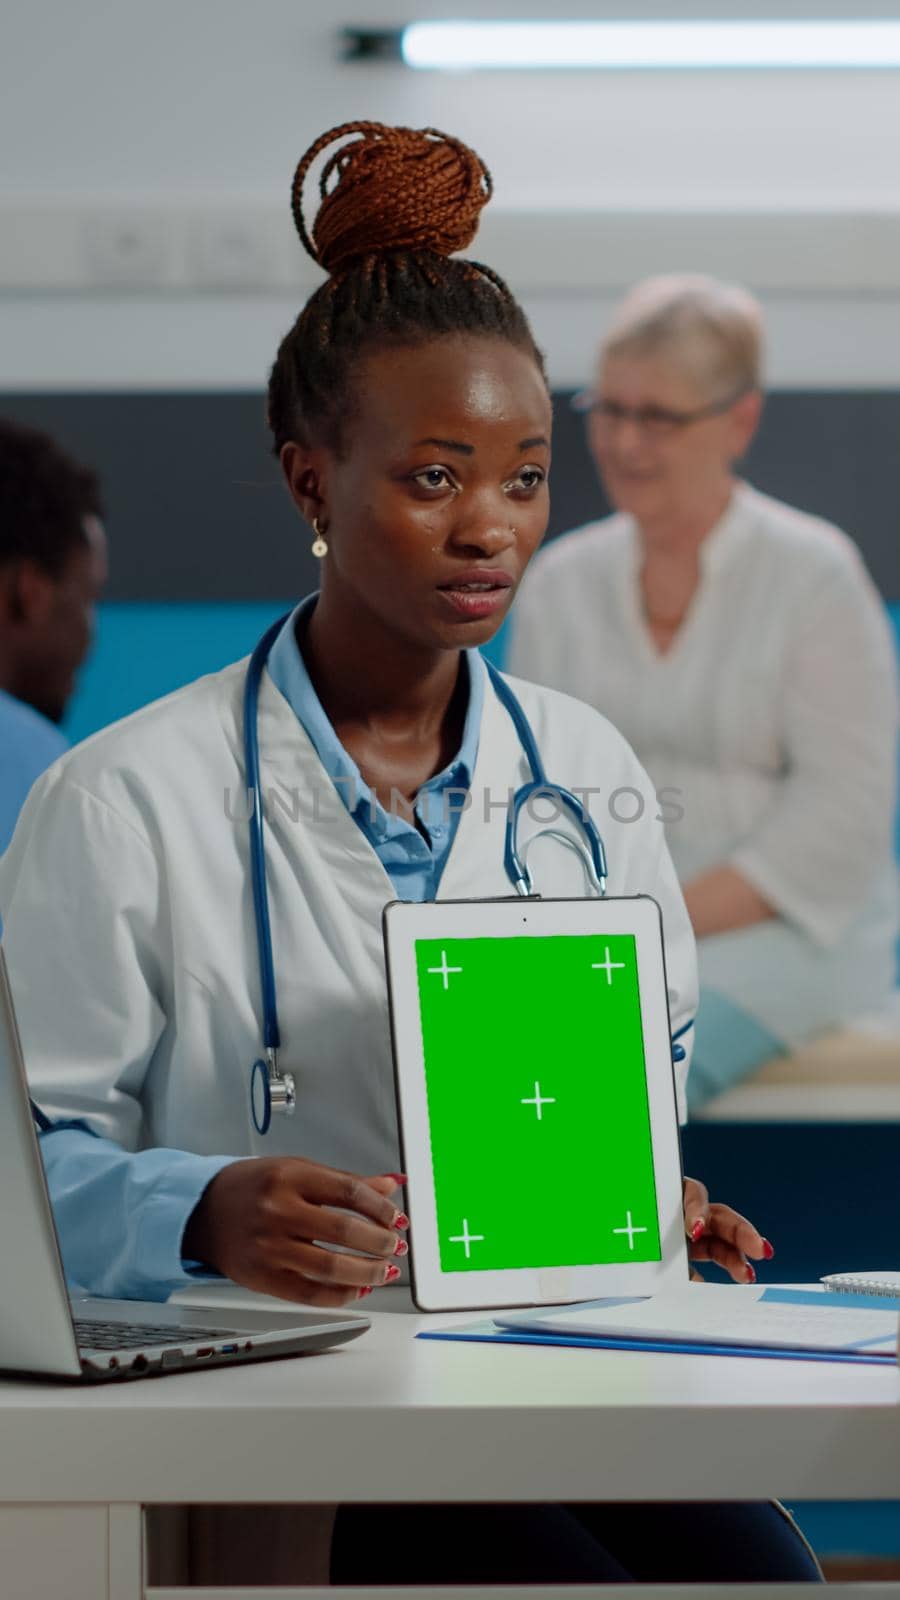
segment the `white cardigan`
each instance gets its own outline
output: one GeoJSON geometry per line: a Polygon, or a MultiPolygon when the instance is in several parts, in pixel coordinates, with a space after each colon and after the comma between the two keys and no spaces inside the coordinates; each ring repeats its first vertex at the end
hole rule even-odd
{"type": "Polygon", "coordinates": [[[682,884],[706,869],[726,862],[741,872],[778,911],[778,920],[700,941],[700,975],[788,1044],[879,1004],[894,984],[897,913],[892,837],[896,793],[898,704],[895,653],[883,606],[856,547],[838,528],[779,503],[742,483],[701,549],[701,580],[685,621],[667,654],[658,653],[642,617],[639,593],[640,536],[633,518],[622,513],[577,530],[537,556],[516,603],[509,670],[579,697],[602,711],[625,736],[667,803],[667,842],[682,884]]]}

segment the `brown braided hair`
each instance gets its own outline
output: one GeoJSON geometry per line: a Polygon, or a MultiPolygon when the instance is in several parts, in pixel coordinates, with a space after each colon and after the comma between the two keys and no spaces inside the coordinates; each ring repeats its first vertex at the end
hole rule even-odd
{"type": "Polygon", "coordinates": [[[327,281],[314,293],[281,344],[269,379],[268,416],[276,456],[287,440],[321,441],[340,449],[343,423],[353,411],[351,373],[362,352],[392,344],[412,345],[459,333],[503,338],[532,355],[543,373],[543,363],[524,313],[499,275],[478,262],[452,258],[473,240],[481,211],[493,192],[490,174],[477,154],[461,141],[432,129],[419,130],[354,121],[324,133],[310,147],[296,169],[291,192],[292,213],[301,240],[312,258],[330,274],[327,281]],[[303,186],[314,160],[335,142],[340,146],[326,160],[318,181],[320,204],[310,232],[303,211],[303,186]]]}

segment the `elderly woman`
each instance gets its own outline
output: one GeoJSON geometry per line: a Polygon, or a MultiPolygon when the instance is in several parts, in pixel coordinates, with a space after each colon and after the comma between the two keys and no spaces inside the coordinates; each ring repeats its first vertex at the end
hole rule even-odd
{"type": "Polygon", "coordinates": [[[891,841],[896,779],[897,692],[894,653],[884,610],[855,545],[839,529],[762,494],[734,474],[760,420],[761,310],[749,293],[702,276],[648,279],[625,297],[602,347],[594,390],[586,398],[590,447],[616,514],[566,536],[537,558],[517,600],[510,666],[514,672],[592,703],[623,731],[655,783],[671,852],[699,942],[701,1001],[688,1095],[694,1108],[766,1060],[883,1002],[895,983],[896,880],[891,841]]]}

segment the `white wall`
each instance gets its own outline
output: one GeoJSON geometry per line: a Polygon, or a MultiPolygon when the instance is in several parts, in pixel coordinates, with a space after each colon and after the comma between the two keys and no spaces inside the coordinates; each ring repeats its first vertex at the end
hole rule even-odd
{"type": "MultiPolygon", "coordinates": [[[[725,205],[895,207],[900,197],[900,101],[895,73],[794,73],[443,75],[336,63],[334,33],[342,22],[376,24],[397,16],[555,14],[546,0],[452,1],[306,0],[103,0],[5,0],[0,78],[0,194],[139,196],[247,194],[282,200],[295,160],[317,131],[361,115],[449,127],[477,145],[495,172],[500,207],[725,205]]],[[[565,0],[565,15],[642,14],[640,0],[607,5],[565,0]]],[[[721,2],[707,12],[761,15],[766,6],[721,2]]],[[[698,14],[704,6],[672,0],[657,13],[698,14]]],[[[859,8],[818,2],[808,12],[855,15],[859,8]]],[[[897,10],[866,0],[865,15],[897,10]]]]}
{"type": "MultiPolygon", "coordinates": [[[[0,387],[261,383],[278,339],[312,281],[291,235],[286,199],[294,164],[309,140],[324,128],[357,116],[445,127],[473,142],[493,168],[497,194],[478,246],[522,291],[558,382],[586,377],[587,348],[615,293],[630,277],[664,266],[694,266],[742,277],[762,293],[770,317],[773,382],[893,383],[900,308],[900,73],[830,73],[444,75],[339,63],[334,35],[339,24],[415,16],[548,14],[547,4],[493,0],[489,4],[315,5],[308,0],[153,0],[6,0],[0,65],[0,387]],[[147,286],[140,296],[116,278],[101,244],[134,223],[147,286]],[[237,230],[240,295],[215,282],[237,230]]],[[[580,4],[567,0],[565,14],[729,14],[727,4],[580,4]]],[[[853,15],[849,5],[806,4],[809,15],[853,15]]],[[[894,5],[867,3],[866,15],[891,14],[894,5]]]]}

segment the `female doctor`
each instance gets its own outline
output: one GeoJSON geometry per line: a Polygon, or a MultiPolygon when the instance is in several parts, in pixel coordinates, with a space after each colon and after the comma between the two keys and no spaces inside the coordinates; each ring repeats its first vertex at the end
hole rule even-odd
{"type": "MultiPolygon", "coordinates": [[[[270,378],[269,419],[289,493],[314,532],[322,588],[297,607],[276,638],[260,683],[257,720],[265,809],[265,860],[282,1040],[279,1066],[296,1078],[297,1112],[258,1134],[250,1111],[249,1066],[260,1054],[262,1002],[248,842],[243,702],[246,662],[200,680],[101,733],[57,764],[34,789],[0,872],[8,958],[35,1099],[52,1123],[42,1145],[69,1278],[95,1293],[160,1299],[211,1270],[262,1292],[321,1306],[341,1306],[398,1277],[406,1248],[380,923],[387,900],[509,895],[503,848],[508,794],[529,778],[521,741],[477,651],[498,629],[547,523],[551,409],[542,363],[523,313],[495,273],[449,255],[471,242],[491,181],[472,150],[440,135],[357,123],[322,136],[299,165],[292,199],[301,237],[328,275],[283,341],[270,378]],[[302,220],[303,181],[312,161],[335,140],[310,241],[302,220]]],[[[684,1578],[817,1576],[799,1536],[775,1507],[544,1509],[466,1539],[458,1507],[404,1512],[403,1541],[384,1538],[385,1515],[343,1508],[334,1535],[331,1572],[342,1581],[426,1581],[436,1565],[444,1581],[644,1575],[684,1578]],[[664,1537],[648,1536],[652,1517],[664,1519],[664,1537]]],[[[672,1032],[690,1022],[697,998],[694,942],[647,777],[623,739],[598,713],[556,692],[515,684],[551,781],[587,790],[607,848],[610,894],[651,893],[663,908],[672,1032]],[[638,817],[630,823],[610,796],[628,789],[638,817]]],[[[684,1219],[695,1259],[716,1261],[741,1282],[772,1249],[750,1224],[688,1180],[684,1219]]],[[[537,841],[528,862],[546,895],[585,893],[580,857],[548,836],[537,841]]],[[[523,815],[522,843],[542,826],[523,815]]],[[[388,1479],[373,1484],[373,1498],[390,1498],[388,1479]]]]}

